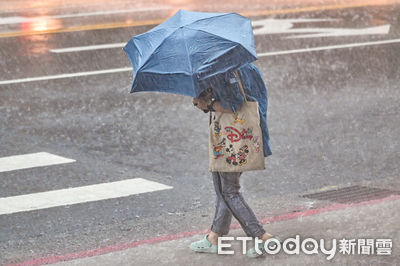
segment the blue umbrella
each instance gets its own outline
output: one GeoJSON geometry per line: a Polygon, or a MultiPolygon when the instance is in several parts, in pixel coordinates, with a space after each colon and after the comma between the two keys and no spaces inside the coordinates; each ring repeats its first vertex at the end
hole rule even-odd
{"type": "Polygon", "coordinates": [[[157,91],[181,94],[197,98],[204,89],[200,83],[216,75],[232,70],[257,59],[252,28],[250,20],[236,13],[214,13],[179,10],[174,16],[147,32],[131,38],[124,48],[131,62],[133,69],[133,82],[131,92],[148,91],[157,91]]]}

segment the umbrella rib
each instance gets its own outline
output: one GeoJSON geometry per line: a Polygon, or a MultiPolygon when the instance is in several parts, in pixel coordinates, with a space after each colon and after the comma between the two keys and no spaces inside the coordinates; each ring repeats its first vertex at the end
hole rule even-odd
{"type": "MultiPolygon", "coordinates": [[[[164,43],[167,38],[176,32],[179,28],[177,28],[170,33],[170,34],[165,37],[164,36],[164,40],[152,51],[153,54],[155,50],[156,50],[164,43]]],[[[204,30],[190,28],[190,27],[189,28],[193,30],[197,30],[205,32],[212,35],[235,43],[238,44],[237,42],[227,39],[217,35],[204,30]]],[[[230,15],[237,15],[241,16],[241,15],[233,12],[229,13],[224,13],[213,17],[211,18],[216,18],[225,16],[230,15]]],[[[191,26],[190,25],[203,20],[210,19],[209,16],[208,18],[204,18],[196,20],[188,24],[185,25],[181,25],[184,27],[191,26]]],[[[146,64],[151,57],[151,55],[138,69],[138,71],[146,64]]],[[[138,36],[145,34],[145,33],[141,34],[138,36]]],[[[160,30],[162,29],[158,29],[156,31],[160,30]]],[[[247,17],[243,17],[243,16],[241,17],[245,18],[247,17]]],[[[240,45],[243,47],[240,43],[239,45],[240,45]]],[[[190,71],[193,72],[193,70],[190,71]]]]}
{"type": "Polygon", "coordinates": [[[233,14],[238,14],[236,13],[233,12],[229,13],[223,13],[219,15],[211,17],[203,18],[196,20],[187,24],[181,26],[190,26],[190,25],[200,21],[205,20],[212,18],[218,18],[224,16],[225,16],[233,14]]]}
{"type": "MultiPolygon", "coordinates": [[[[244,46],[239,43],[235,41],[229,39],[215,34],[205,30],[201,29],[195,29],[190,27],[190,25],[203,20],[209,19],[211,18],[203,18],[194,21],[185,25],[181,25],[184,27],[188,27],[188,29],[200,31],[214,36],[219,38],[233,43],[237,45],[239,45],[243,48],[246,49],[244,46]]],[[[171,33],[164,37],[164,39],[152,50],[151,54],[152,54],[164,44],[168,37],[169,37],[173,34],[176,33],[177,30],[181,28],[181,27],[174,29],[171,33]]],[[[220,15],[212,17],[212,18],[216,18],[231,15],[235,15],[235,14],[240,16],[242,15],[232,12],[230,13],[224,13],[220,15]]],[[[150,60],[151,56],[149,56],[145,61],[138,69],[136,73],[140,73],[139,72],[143,67],[150,60]]],[[[193,76],[193,69],[189,59],[189,64],[191,69],[191,73],[193,76]]],[[[189,53],[187,49],[187,45],[185,41],[185,47],[188,57],[189,53]]],[[[156,31],[160,30],[162,29],[156,29],[158,30],[156,31]]],[[[192,78],[192,82],[194,82],[193,80],[192,78]]]]}
{"type": "MultiPolygon", "coordinates": [[[[197,30],[205,32],[211,34],[215,36],[222,37],[205,30],[199,29],[190,28],[190,24],[191,25],[195,23],[203,20],[210,19],[210,17],[206,18],[199,19],[188,24],[182,26],[187,27],[193,30],[197,30]]],[[[237,13],[233,12],[229,13],[224,13],[220,15],[212,17],[213,19],[229,15],[237,15],[243,17],[245,19],[249,20],[249,19],[237,13]]],[[[237,43],[234,41],[229,39],[223,38],[223,39],[231,41],[237,43]]]]}
{"type": "Polygon", "coordinates": [[[171,33],[164,37],[164,38],[160,44],[155,47],[156,48],[152,50],[151,54],[140,67],[139,66],[137,72],[138,74],[139,70],[141,70],[144,65],[148,62],[154,53],[154,51],[156,51],[166,40],[166,39],[176,32],[179,28],[176,29],[171,32],[171,33]]]}
{"type": "Polygon", "coordinates": [[[230,40],[220,36],[207,31],[199,29],[192,29],[191,27],[191,30],[195,30],[207,33],[208,34],[212,35],[219,38],[230,42],[235,44],[236,47],[238,45],[247,50],[245,47],[244,47],[239,43],[235,41],[230,40]]]}
{"type": "MultiPolygon", "coordinates": [[[[215,34],[207,31],[205,30],[198,30],[209,34],[210,34],[217,37],[231,42],[236,44],[237,45],[241,46],[242,48],[248,51],[248,49],[242,45],[242,44],[232,40],[226,38],[215,34]]],[[[253,54],[250,51],[248,52],[251,54],[253,54]]],[[[257,55],[255,57],[257,60],[257,55]]]]}
{"type": "MultiPolygon", "coordinates": [[[[191,80],[192,82],[194,88],[195,86],[193,79],[193,69],[192,64],[190,58],[190,56],[187,45],[185,38],[184,38],[183,37],[185,49],[187,54],[188,65],[190,66],[190,71],[192,78],[191,80]]],[[[185,37],[185,32],[186,31],[182,30],[182,33],[184,36],[185,37]]]]}
{"type": "Polygon", "coordinates": [[[203,32],[214,36],[227,41],[240,45],[244,48],[241,44],[237,42],[226,38],[215,34],[208,31],[202,29],[198,29],[190,28],[191,30],[195,30],[203,32]]]}

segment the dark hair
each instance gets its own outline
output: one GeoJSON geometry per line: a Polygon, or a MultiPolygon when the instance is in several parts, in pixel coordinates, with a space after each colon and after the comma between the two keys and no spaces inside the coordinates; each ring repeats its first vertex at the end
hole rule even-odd
{"type": "Polygon", "coordinates": [[[203,98],[210,99],[213,97],[213,91],[212,87],[209,87],[206,89],[201,93],[200,93],[199,97],[203,98]]]}

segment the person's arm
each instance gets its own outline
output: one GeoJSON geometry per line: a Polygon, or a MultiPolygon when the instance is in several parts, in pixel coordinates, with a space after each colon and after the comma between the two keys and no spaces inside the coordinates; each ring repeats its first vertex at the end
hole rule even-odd
{"type": "Polygon", "coordinates": [[[220,101],[215,101],[213,105],[213,109],[218,112],[229,113],[233,113],[230,109],[226,109],[222,107],[222,105],[220,101]]]}
{"type": "MultiPolygon", "coordinates": [[[[198,108],[201,110],[206,111],[208,110],[208,102],[205,100],[201,98],[194,98],[193,100],[193,104],[198,108]]],[[[229,109],[227,109],[223,108],[220,101],[215,101],[212,107],[213,107],[214,110],[218,112],[229,113],[234,113],[229,109]]]]}

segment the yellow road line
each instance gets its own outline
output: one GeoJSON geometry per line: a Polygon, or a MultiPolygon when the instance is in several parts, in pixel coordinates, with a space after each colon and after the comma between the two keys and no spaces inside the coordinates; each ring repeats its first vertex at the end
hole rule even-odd
{"type": "MultiPolygon", "coordinates": [[[[47,30],[41,31],[18,31],[12,32],[0,33],[0,38],[5,38],[14,37],[35,35],[44,34],[49,34],[71,32],[83,31],[98,30],[129,27],[138,26],[145,26],[156,25],[162,23],[167,18],[162,18],[164,19],[148,20],[129,22],[130,23],[125,22],[102,24],[97,24],[78,26],[69,27],[58,29],[47,30]]],[[[374,2],[370,2],[366,3],[357,3],[347,4],[333,5],[315,6],[295,8],[284,9],[270,10],[266,10],[243,12],[240,13],[241,15],[249,17],[253,17],[265,15],[297,13],[314,11],[339,9],[360,7],[382,5],[382,4],[374,2]]]]}

